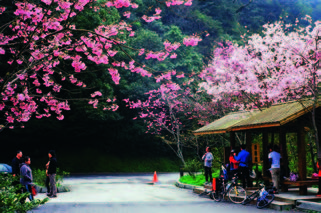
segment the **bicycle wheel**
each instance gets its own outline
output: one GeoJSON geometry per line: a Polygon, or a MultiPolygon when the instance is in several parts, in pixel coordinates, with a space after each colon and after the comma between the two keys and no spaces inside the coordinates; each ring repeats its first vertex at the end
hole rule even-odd
{"type": "Polygon", "coordinates": [[[257,191],[255,191],[255,192],[248,196],[247,197],[242,203],[244,205],[248,204],[249,203],[257,197],[259,196],[259,192],[257,191]]]}
{"type": "Polygon", "coordinates": [[[263,198],[265,199],[258,199],[257,204],[257,208],[260,209],[261,209],[269,205],[274,199],[274,194],[268,194],[263,198]]]}
{"type": "Polygon", "coordinates": [[[232,186],[229,191],[228,194],[229,199],[234,203],[242,203],[246,198],[246,190],[243,188],[239,186],[232,186]]]}

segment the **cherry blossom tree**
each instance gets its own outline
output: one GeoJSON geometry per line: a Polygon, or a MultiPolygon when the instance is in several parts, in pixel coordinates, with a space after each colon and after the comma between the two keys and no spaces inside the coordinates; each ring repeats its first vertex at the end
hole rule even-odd
{"type": "Polygon", "coordinates": [[[282,21],[266,24],[261,35],[257,34],[249,36],[244,35],[244,39],[245,45],[241,46],[230,42],[215,49],[213,59],[209,65],[202,72],[200,76],[204,81],[199,85],[201,89],[206,91],[211,95],[214,102],[230,97],[234,108],[241,109],[248,109],[266,107],[270,106],[271,104],[290,101],[299,101],[306,97],[314,100],[314,106],[312,112],[312,121],[314,129],[319,161],[321,164],[321,155],[320,142],[315,115],[315,109],[318,102],[319,94],[319,87],[321,79],[320,61],[321,57],[321,22],[317,21],[313,23],[310,17],[304,17],[305,26],[300,25],[298,20],[293,24],[286,24],[282,21]]]}
{"type": "Polygon", "coordinates": [[[195,142],[195,138],[191,131],[197,128],[201,125],[205,125],[212,121],[213,119],[218,117],[218,113],[228,110],[228,105],[224,105],[224,102],[215,103],[206,97],[206,94],[196,93],[194,88],[196,87],[195,82],[198,79],[195,73],[185,77],[185,74],[177,74],[175,69],[155,78],[159,85],[158,89],[150,90],[147,94],[148,98],[144,100],[131,101],[127,99],[125,100],[130,108],[138,110],[139,116],[133,119],[143,119],[147,126],[147,133],[158,135],[174,152],[180,159],[185,166],[185,159],[183,153],[184,147],[198,147],[195,142]]]}
{"type": "MultiPolygon", "coordinates": [[[[33,116],[37,118],[48,117],[54,113],[59,121],[64,118],[63,111],[70,110],[69,100],[63,93],[67,92],[71,86],[79,88],[86,88],[86,83],[79,77],[78,73],[91,72],[89,64],[105,65],[115,85],[119,84],[120,77],[119,69],[124,69],[150,78],[153,74],[143,65],[136,63],[134,58],[130,57],[126,59],[117,56],[121,52],[127,53],[126,38],[136,35],[129,24],[125,20],[139,6],[131,0],[109,0],[105,1],[87,0],[42,0],[36,1],[28,0],[26,1],[0,1],[0,16],[3,24],[0,28],[0,50],[2,71],[0,77],[0,107],[2,119],[1,128],[8,126],[12,128],[16,125],[28,121],[33,116]],[[113,8],[121,12],[125,19],[116,23],[99,25],[96,29],[90,30],[82,28],[78,29],[76,23],[77,17],[87,9],[92,10],[98,13],[107,8],[113,8]]],[[[155,6],[145,15],[141,17],[144,21],[149,22],[161,18],[162,4],[164,8],[180,5],[190,6],[193,0],[173,0],[161,1],[155,0],[155,6]]],[[[104,110],[117,110],[118,106],[116,97],[107,97],[100,91],[92,91],[90,97],[80,97],[87,100],[95,109],[99,104],[103,105],[104,110]]],[[[173,55],[179,44],[166,42],[162,51],[155,52],[151,50],[137,49],[136,57],[143,57],[150,59],[162,60],[173,55]]],[[[200,39],[195,35],[184,39],[184,45],[196,45],[200,39]]]]}

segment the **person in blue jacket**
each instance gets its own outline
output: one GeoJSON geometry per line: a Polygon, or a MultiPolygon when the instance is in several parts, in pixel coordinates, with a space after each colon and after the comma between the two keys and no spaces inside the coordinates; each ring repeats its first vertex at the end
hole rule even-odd
{"type": "Polygon", "coordinates": [[[236,157],[235,152],[234,155],[235,160],[239,161],[239,177],[242,182],[243,186],[243,188],[246,188],[247,185],[248,187],[252,186],[252,185],[249,174],[249,165],[252,159],[250,154],[247,150],[246,152],[246,145],[242,144],[244,145],[241,145],[241,150],[236,157]]]}

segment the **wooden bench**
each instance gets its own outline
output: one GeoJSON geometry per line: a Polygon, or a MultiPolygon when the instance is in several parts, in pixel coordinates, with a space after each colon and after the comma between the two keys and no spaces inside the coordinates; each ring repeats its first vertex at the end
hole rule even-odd
{"type": "MultiPolygon", "coordinates": [[[[299,194],[302,195],[307,195],[307,186],[318,185],[318,181],[320,180],[316,179],[307,178],[306,180],[302,180],[294,181],[285,180],[281,181],[282,188],[281,191],[283,192],[287,192],[289,187],[290,186],[298,186],[299,188],[299,194]]],[[[265,177],[263,177],[263,179],[265,182],[272,182],[271,178],[265,177]]],[[[268,183],[264,183],[266,184],[268,183]]]]}
{"type": "Polygon", "coordinates": [[[291,181],[285,180],[281,182],[282,184],[282,190],[283,192],[287,192],[288,190],[288,186],[291,185],[295,186],[299,186],[299,194],[302,195],[307,195],[307,186],[318,185],[319,181],[318,179],[306,179],[308,180],[303,180],[291,181]]]}

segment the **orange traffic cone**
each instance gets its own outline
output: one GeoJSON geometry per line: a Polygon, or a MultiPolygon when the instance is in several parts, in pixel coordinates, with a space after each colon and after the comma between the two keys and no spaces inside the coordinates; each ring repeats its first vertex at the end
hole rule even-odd
{"type": "Polygon", "coordinates": [[[153,183],[157,183],[158,181],[157,175],[155,170],[153,180],[153,183]]]}

